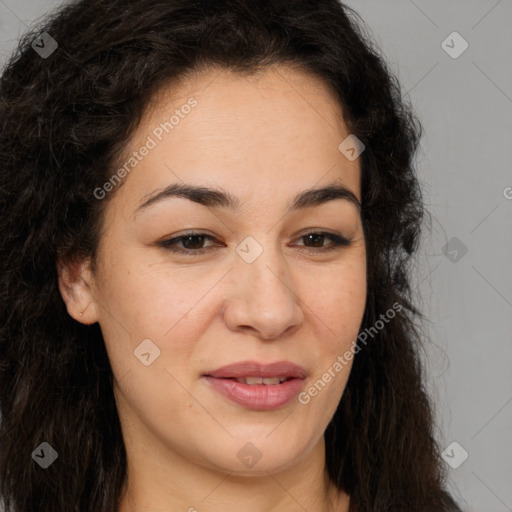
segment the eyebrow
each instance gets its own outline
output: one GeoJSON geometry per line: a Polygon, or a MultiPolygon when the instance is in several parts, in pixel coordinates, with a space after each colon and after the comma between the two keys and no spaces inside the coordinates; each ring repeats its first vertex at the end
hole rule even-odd
{"type": "MultiPolygon", "coordinates": [[[[176,197],[185,198],[210,208],[221,209],[228,209],[235,213],[240,211],[241,201],[235,196],[221,189],[185,184],[176,183],[170,185],[155,195],[153,195],[155,191],[149,194],[150,197],[136,209],[135,215],[153,205],[166,199],[176,197]]],[[[305,208],[317,206],[335,200],[346,200],[355,205],[360,213],[361,209],[361,204],[356,195],[349,189],[336,183],[333,183],[325,187],[308,189],[296,195],[287,205],[287,214],[305,208]]]]}

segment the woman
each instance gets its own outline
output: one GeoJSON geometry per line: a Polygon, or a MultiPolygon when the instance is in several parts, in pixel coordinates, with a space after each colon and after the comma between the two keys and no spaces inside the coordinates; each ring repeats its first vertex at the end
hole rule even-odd
{"type": "Polygon", "coordinates": [[[409,262],[417,247],[424,210],[412,162],[421,128],[400,96],[398,85],[351,11],[334,0],[302,1],[89,0],[68,5],[23,40],[1,77],[2,238],[1,409],[0,493],[7,511],[228,511],[440,511],[459,510],[444,489],[444,472],[418,354],[420,337],[413,322],[422,315],[414,306],[409,281],[409,262]]]}

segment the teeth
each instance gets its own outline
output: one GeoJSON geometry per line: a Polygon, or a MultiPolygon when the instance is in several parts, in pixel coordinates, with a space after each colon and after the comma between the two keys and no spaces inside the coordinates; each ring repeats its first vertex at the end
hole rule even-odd
{"type": "Polygon", "coordinates": [[[253,377],[248,377],[244,378],[240,378],[234,379],[238,382],[250,385],[262,385],[260,384],[269,385],[277,385],[286,380],[286,377],[275,377],[271,378],[253,377]]]}

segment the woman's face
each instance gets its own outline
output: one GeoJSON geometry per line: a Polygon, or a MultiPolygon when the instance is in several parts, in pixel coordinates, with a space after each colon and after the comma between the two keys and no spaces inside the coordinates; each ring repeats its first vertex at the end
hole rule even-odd
{"type": "Polygon", "coordinates": [[[100,322],[115,378],[115,392],[126,441],[159,460],[184,460],[207,467],[243,474],[255,474],[292,467],[323,443],[323,434],[336,409],[349,376],[351,361],[341,364],[339,359],[352,347],[361,323],[366,299],[366,266],[364,237],[358,204],[348,198],[350,194],[361,200],[359,159],[348,159],[337,146],[349,135],[339,104],[318,79],[281,65],[249,78],[212,68],[157,97],[128,146],[116,178],[96,193],[99,198],[109,193],[115,194],[106,209],[96,274],[86,274],[90,295],[84,295],[84,323],[100,322]],[[171,186],[213,188],[217,196],[195,194],[194,198],[161,193],[171,186]],[[332,186],[348,189],[349,195],[311,193],[296,204],[294,199],[309,190],[332,186]],[[289,378],[281,385],[275,380],[237,382],[234,377],[289,378]],[[336,245],[337,235],[351,240],[350,245],[336,245]],[[236,365],[222,373],[214,372],[229,365],[236,365]],[[190,230],[202,236],[185,238],[190,230]],[[224,199],[224,194],[234,198],[233,205],[224,199]]]}

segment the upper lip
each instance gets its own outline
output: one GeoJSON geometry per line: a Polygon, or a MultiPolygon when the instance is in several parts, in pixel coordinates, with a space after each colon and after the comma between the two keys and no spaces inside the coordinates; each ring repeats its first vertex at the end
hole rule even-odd
{"type": "Polygon", "coordinates": [[[264,364],[252,361],[244,361],[227,365],[209,372],[203,375],[218,378],[235,378],[256,377],[269,378],[276,377],[297,378],[304,379],[306,375],[305,369],[296,364],[285,361],[264,364]]]}

